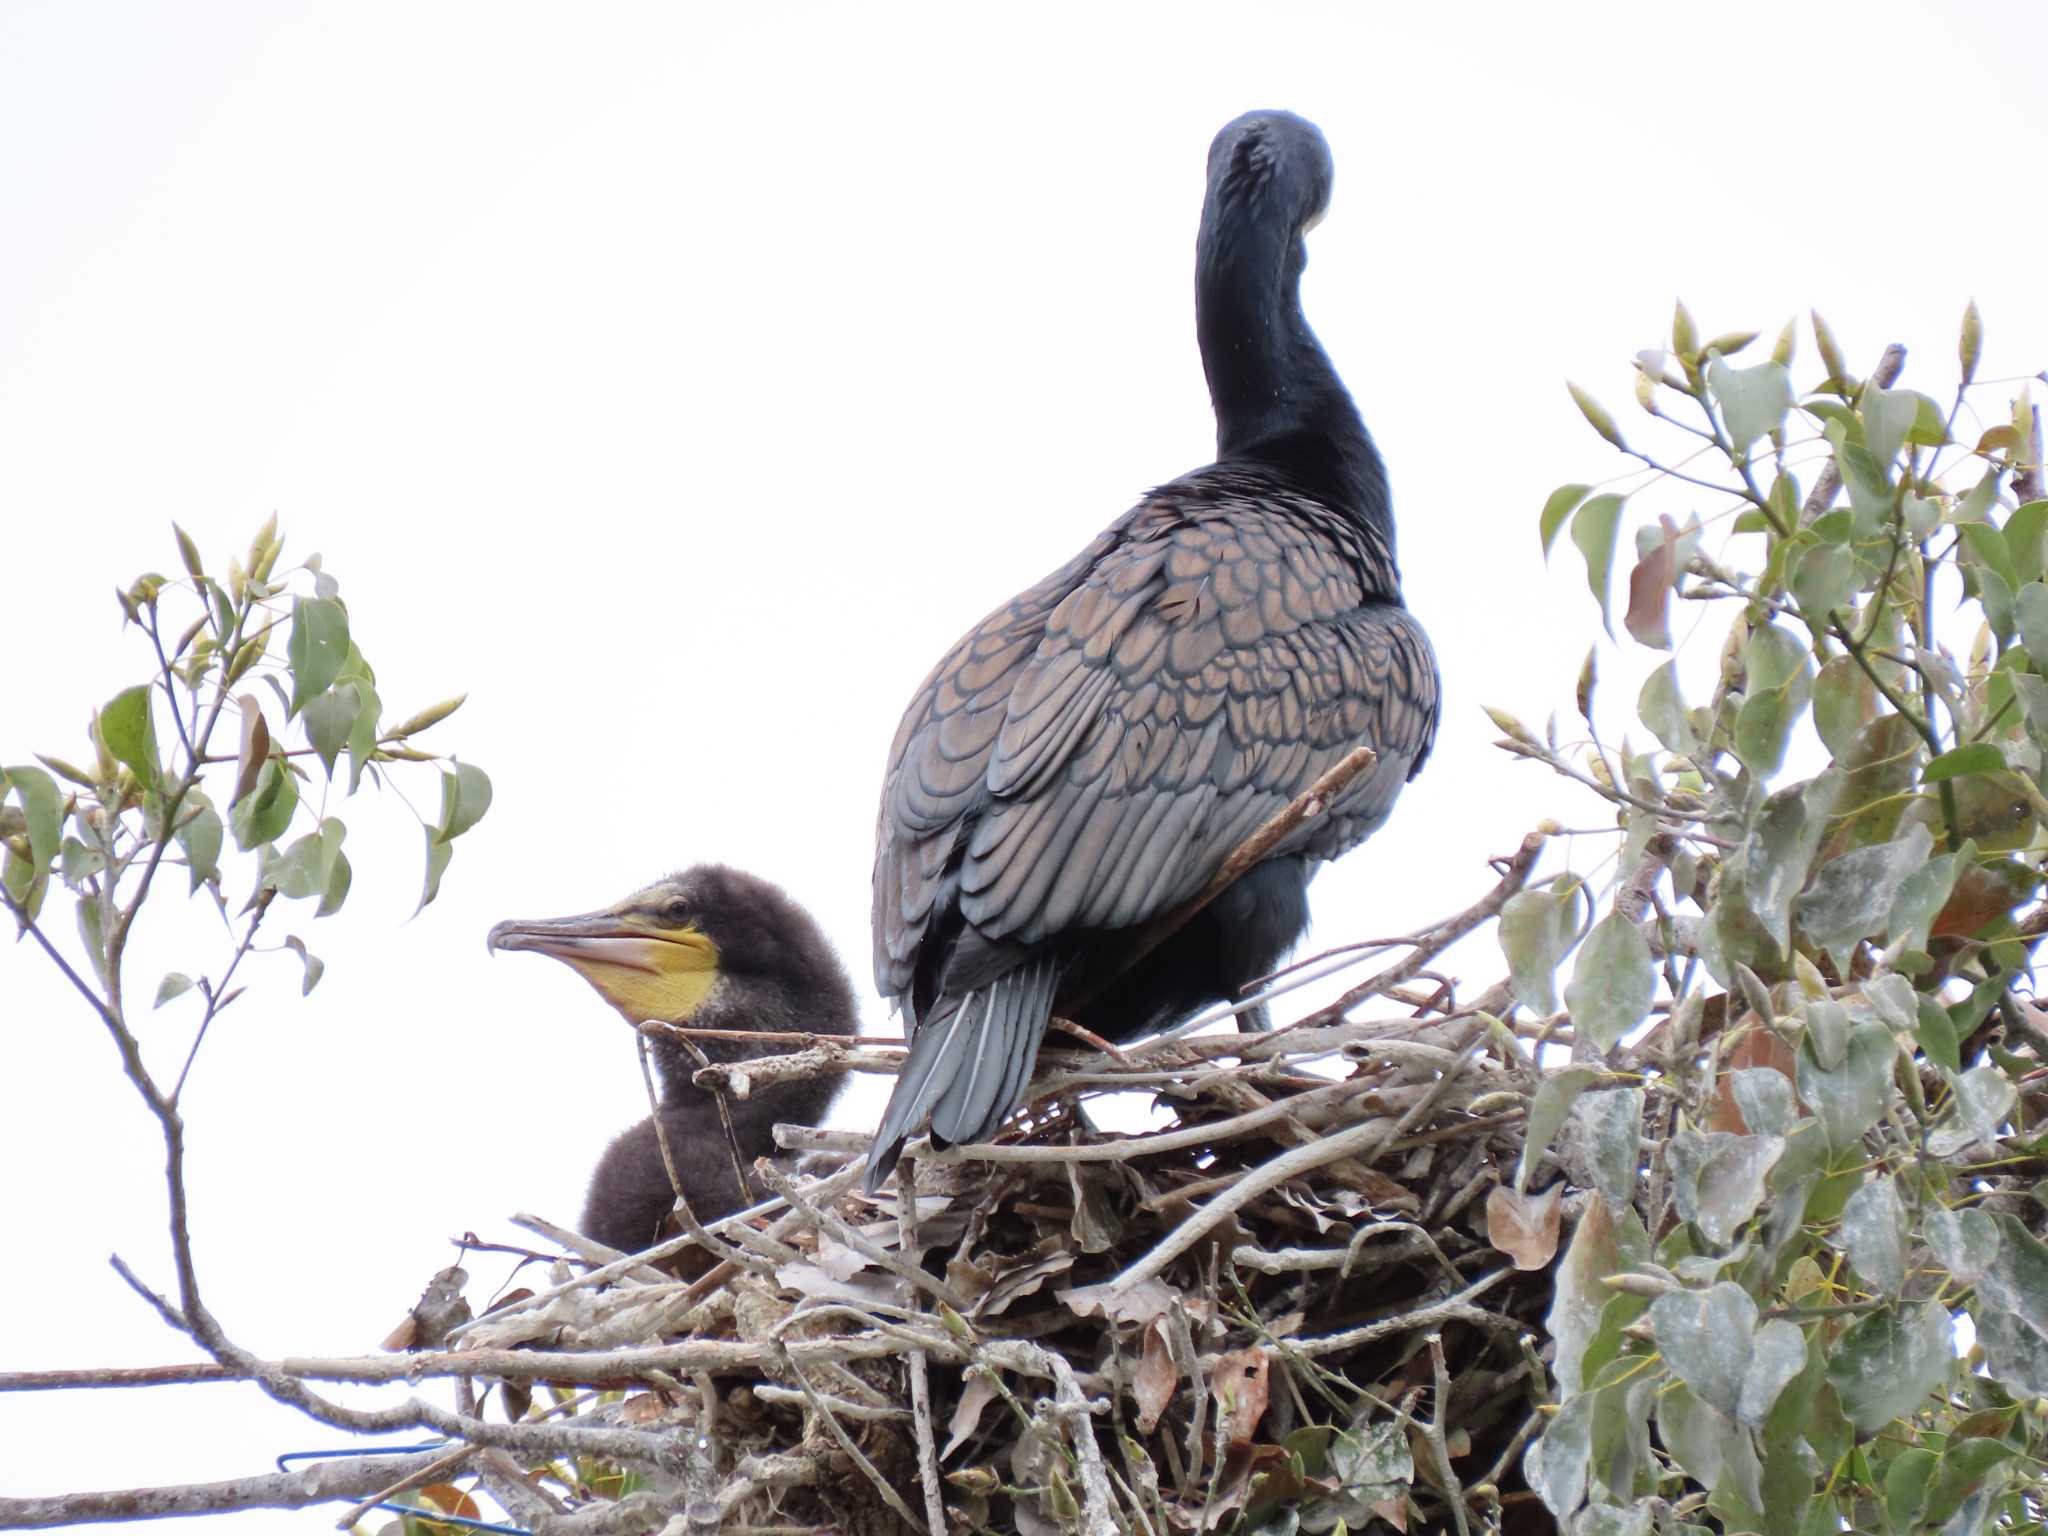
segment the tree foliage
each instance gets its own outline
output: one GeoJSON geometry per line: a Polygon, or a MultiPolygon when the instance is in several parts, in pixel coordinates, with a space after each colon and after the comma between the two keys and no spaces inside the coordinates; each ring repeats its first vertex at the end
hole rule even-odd
{"type": "Polygon", "coordinates": [[[1939,398],[1897,385],[1899,350],[1858,379],[1818,314],[1811,319],[1820,368],[1797,369],[1793,325],[1755,362],[1753,332],[1702,340],[1681,304],[1666,345],[1635,357],[1641,424],[1626,430],[1584,390],[1572,394],[1596,433],[1641,469],[1606,488],[1563,486],[1538,514],[1545,551],[1567,525],[1605,622],[1618,616],[1633,646],[1674,653],[1646,678],[1621,741],[1604,741],[1592,656],[1577,691],[1582,739],[1564,744],[1496,711],[1505,749],[1587,784],[1615,807],[1619,845],[1600,869],[1567,872],[1509,902],[1499,932],[1522,1000],[1539,1014],[1551,1005],[1548,976],[1567,964],[1571,1067],[1549,1085],[1575,1097],[1571,1163],[1589,1192],[1559,1272],[1551,1325],[1557,1410],[1525,1461],[1531,1487],[1572,1530],[1948,1531],[2036,1528],[2048,1382],[2048,1255],[2036,1182],[2048,1167],[2039,1083],[2048,1053],[2031,981],[2048,821],[2048,613],[2038,417],[2023,381],[1976,383],[1983,329],[1972,305],[1961,328],[1956,386],[1939,398]]]}
{"type": "MultiPolygon", "coordinates": [[[[128,936],[163,868],[182,868],[188,892],[206,892],[230,930],[246,929],[228,969],[234,971],[275,898],[283,898],[310,922],[340,911],[352,884],[346,824],[333,800],[353,796],[366,777],[377,784],[401,762],[440,765],[440,813],[425,832],[426,860],[420,905],[433,901],[457,836],[475,825],[489,807],[492,786],[482,768],[425,750],[413,740],[461,707],[457,696],[386,726],[375,672],[351,633],[348,610],[319,556],[281,569],[283,541],[272,518],[219,576],[210,574],[194,540],[173,527],[184,576],[147,572],[116,594],[125,621],[148,638],[151,659],[144,679],[121,688],[90,716],[86,751],[74,759],[38,752],[35,763],[0,768],[0,889],[21,927],[50,921],[45,909],[54,889],[74,908],[77,935],[102,1006],[122,1016],[125,1000],[122,967],[128,936]]],[[[206,997],[208,1019],[232,1000],[226,972],[216,980],[172,971],[155,988],[158,1007],[197,987],[206,997]]],[[[281,941],[303,961],[302,991],[311,992],[324,968],[299,935],[281,941]]]]}

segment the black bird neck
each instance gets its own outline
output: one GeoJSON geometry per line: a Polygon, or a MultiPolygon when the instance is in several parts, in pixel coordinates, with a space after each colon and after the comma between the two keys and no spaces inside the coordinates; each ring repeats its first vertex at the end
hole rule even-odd
{"type": "Polygon", "coordinates": [[[1352,400],[1308,324],[1300,304],[1299,281],[1306,257],[1300,235],[1253,205],[1220,206],[1212,200],[1198,237],[1196,299],[1198,339],[1217,423],[1217,460],[1248,460],[1273,466],[1334,507],[1391,534],[1390,500],[1383,465],[1352,400]]]}

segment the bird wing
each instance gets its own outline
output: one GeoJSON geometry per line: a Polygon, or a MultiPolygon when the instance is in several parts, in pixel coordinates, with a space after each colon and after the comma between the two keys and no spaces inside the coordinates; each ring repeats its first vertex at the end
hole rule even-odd
{"type": "Polygon", "coordinates": [[[940,664],[905,718],[884,787],[875,892],[877,981],[894,996],[906,990],[923,937],[951,902],[968,925],[947,963],[946,992],[976,985],[1042,940],[1077,929],[1116,929],[1140,923],[1195,894],[1237,844],[1361,742],[1382,757],[1334,806],[1280,849],[1331,858],[1374,830],[1429,747],[1437,715],[1437,670],[1422,628],[1394,602],[1391,563],[1374,570],[1375,551],[1335,516],[1248,497],[1205,508],[1167,490],[1132,512],[1079,560],[989,617],[940,664]]]}

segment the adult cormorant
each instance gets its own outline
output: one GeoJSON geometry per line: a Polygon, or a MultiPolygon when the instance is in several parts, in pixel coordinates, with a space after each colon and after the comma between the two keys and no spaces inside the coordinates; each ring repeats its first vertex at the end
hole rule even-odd
{"type": "MultiPolygon", "coordinates": [[[[653,1020],[717,1029],[854,1034],[857,1012],[847,975],[814,919],[775,885],[726,865],[701,864],[658,882],[601,911],[567,918],[499,922],[487,938],[491,950],[531,950],[569,964],[631,1023],[653,1020]]],[[[746,1098],[726,1097],[733,1135],[729,1141],[716,1097],[691,1081],[697,1062],[680,1045],[656,1040],[651,1045],[659,1089],[659,1111],[614,1139],[594,1170],[581,1227],[586,1234],[627,1252],[653,1243],[675,1200],[655,1128],[658,1119],[694,1215],[707,1223],[766,1194],[739,1182],[731,1142],[745,1165],[775,1151],[771,1129],[776,1122],[817,1123],[840,1084],[833,1079],[809,1079],[756,1088],[746,1098]]],[[[740,1041],[702,1040],[699,1047],[712,1062],[735,1062],[764,1052],[740,1041]]]]}
{"type": "Polygon", "coordinates": [[[1178,1021],[1271,970],[1305,928],[1310,874],[1378,829],[1431,748],[1440,682],[1428,638],[1402,604],[1389,493],[1380,456],[1299,306],[1305,236],[1329,203],[1333,163],[1321,132],[1292,113],[1255,111],[1228,124],[1212,142],[1196,256],[1196,330],[1217,423],[1217,461],[1152,491],[1073,560],[996,610],[951,649],[914,696],[895,737],[881,797],[873,888],[874,960],[879,990],[906,1014],[913,1041],[872,1150],[866,1186],[876,1189],[921,1123],[943,1144],[986,1139],[1018,1100],[1052,1012],[1117,1040],[1178,1021]],[[1126,970],[1129,930],[1195,896],[1246,836],[1360,744],[1379,756],[1325,814],[1308,822],[1170,939],[1126,970]]]}

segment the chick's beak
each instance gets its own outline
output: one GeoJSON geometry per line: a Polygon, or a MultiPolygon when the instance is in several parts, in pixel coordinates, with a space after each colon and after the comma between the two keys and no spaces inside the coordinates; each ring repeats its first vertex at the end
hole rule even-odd
{"type": "Polygon", "coordinates": [[[555,919],[503,921],[491,928],[486,943],[489,951],[529,951],[551,956],[570,966],[631,1022],[654,1020],[675,1022],[690,1016],[716,977],[717,950],[708,937],[694,927],[666,928],[608,910],[555,919]]]}

